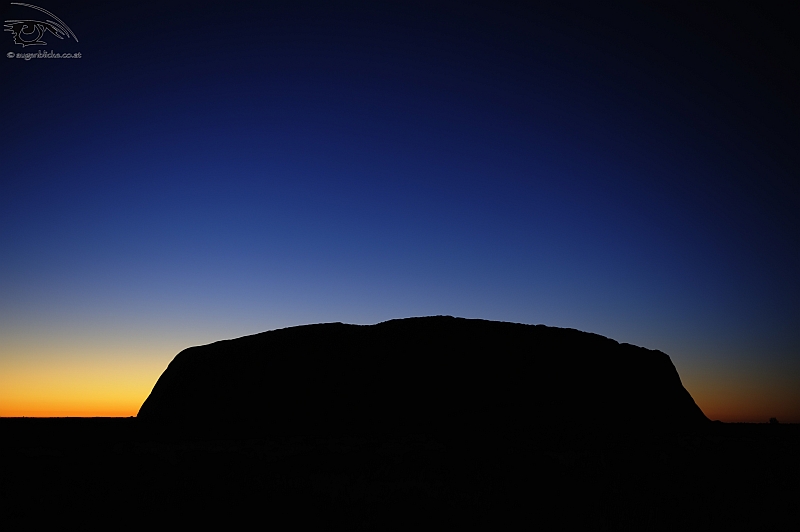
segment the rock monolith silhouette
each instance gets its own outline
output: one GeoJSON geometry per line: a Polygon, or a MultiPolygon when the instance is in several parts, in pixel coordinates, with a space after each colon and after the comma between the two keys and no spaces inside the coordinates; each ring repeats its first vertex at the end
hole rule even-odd
{"type": "Polygon", "coordinates": [[[697,426],[709,422],[683,385],[668,355],[577,330],[534,325],[437,316],[393,320],[369,326],[332,323],[292,327],[186,349],[178,354],[163,373],[137,415],[141,420],[166,426],[208,426],[247,427],[271,434],[406,433],[450,431],[526,433],[534,428],[561,428],[571,425],[624,428],[697,426]]]}

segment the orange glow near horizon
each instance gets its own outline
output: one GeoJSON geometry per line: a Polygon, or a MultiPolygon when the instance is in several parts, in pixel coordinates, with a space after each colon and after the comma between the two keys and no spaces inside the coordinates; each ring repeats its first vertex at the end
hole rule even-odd
{"type": "Polygon", "coordinates": [[[186,347],[211,343],[221,338],[247,335],[220,322],[203,326],[172,327],[168,330],[144,326],[106,327],[98,333],[92,325],[51,327],[20,326],[0,332],[0,417],[135,417],[160,376],[175,356],[186,347]]]}
{"type": "MultiPolygon", "coordinates": [[[[152,389],[152,385],[134,386],[114,392],[113,389],[93,386],[91,382],[78,379],[65,386],[54,387],[43,393],[40,385],[32,386],[26,390],[10,390],[4,386],[0,394],[0,417],[125,417],[136,416],[142,403],[152,389]]],[[[704,394],[702,390],[693,394],[696,402],[709,419],[726,422],[765,423],[771,417],[776,417],[780,421],[786,423],[799,423],[800,419],[796,408],[769,401],[753,401],[751,397],[744,396],[736,397],[704,394]]],[[[0,381],[3,385],[8,381],[3,377],[0,381]]]]}
{"type": "Polygon", "coordinates": [[[729,422],[766,423],[772,416],[785,423],[800,423],[800,390],[794,384],[792,376],[794,372],[789,368],[782,374],[776,370],[768,371],[760,371],[752,367],[731,365],[728,369],[693,367],[679,370],[684,387],[689,391],[696,403],[709,419],[729,422]]]}
{"type": "Polygon", "coordinates": [[[131,371],[123,365],[119,368],[96,368],[76,367],[67,371],[62,367],[48,368],[43,371],[37,371],[33,368],[24,368],[32,371],[16,371],[10,374],[6,373],[0,378],[0,417],[127,417],[136,415],[141,404],[150,392],[154,381],[151,373],[131,371]]]}
{"type": "Polygon", "coordinates": [[[709,419],[732,423],[740,422],[747,423],[766,423],[770,418],[775,417],[781,422],[788,423],[800,423],[800,411],[797,398],[783,401],[773,395],[768,397],[751,394],[733,392],[725,395],[708,394],[703,390],[694,395],[694,400],[709,419]]]}
{"type": "MultiPolygon", "coordinates": [[[[135,417],[157,380],[174,356],[186,346],[199,344],[197,335],[188,335],[182,338],[152,339],[143,342],[121,337],[88,341],[60,336],[53,342],[42,336],[34,340],[6,336],[0,348],[0,417],[135,417]]],[[[725,422],[767,422],[772,416],[785,423],[800,423],[800,391],[794,387],[790,377],[782,378],[739,368],[724,372],[717,369],[693,366],[678,368],[683,384],[708,418],[725,422]]]]}
{"type": "Polygon", "coordinates": [[[142,343],[127,342],[123,339],[107,339],[90,342],[74,338],[60,339],[57,343],[41,337],[35,340],[23,341],[6,340],[0,348],[0,417],[124,417],[135,416],[160,375],[177,352],[173,347],[142,343]]]}
{"type": "MultiPolygon", "coordinates": [[[[149,360],[145,363],[135,364],[129,359],[115,363],[106,359],[103,363],[92,356],[77,363],[73,359],[68,363],[27,364],[0,372],[0,417],[125,417],[136,416],[141,405],[170,360],[149,360]]],[[[785,423],[800,423],[800,391],[791,389],[781,390],[737,387],[734,383],[721,381],[692,382],[687,388],[708,419],[732,422],[765,423],[772,416],[785,423]]]]}

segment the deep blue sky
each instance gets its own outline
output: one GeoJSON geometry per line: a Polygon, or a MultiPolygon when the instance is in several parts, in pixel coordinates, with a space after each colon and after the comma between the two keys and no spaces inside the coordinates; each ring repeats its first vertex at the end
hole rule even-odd
{"type": "MultiPolygon", "coordinates": [[[[564,5],[522,10],[496,4],[269,3],[259,7],[244,4],[39,2],[73,29],[80,42],[48,38],[47,50],[81,52],[80,60],[3,59],[0,205],[0,370],[23,397],[0,399],[34,405],[37,371],[58,366],[74,380],[68,390],[128,379],[134,412],[172,356],[185,346],[286,326],[327,321],[373,323],[397,317],[443,314],[578,328],[669,353],[699,406],[716,419],[762,421],[773,415],[800,422],[800,188],[798,184],[797,9],[732,8],[725,3],[683,8],[665,4],[564,5]],[[107,373],[81,370],[113,360],[107,373]]],[[[3,20],[38,13],[4,3],[3,20]]],[[[57,398],[63,408],[27,412],[91,412],[57,398]]],[[[23,50],[4,32],[5,52],[23,50]]]]}

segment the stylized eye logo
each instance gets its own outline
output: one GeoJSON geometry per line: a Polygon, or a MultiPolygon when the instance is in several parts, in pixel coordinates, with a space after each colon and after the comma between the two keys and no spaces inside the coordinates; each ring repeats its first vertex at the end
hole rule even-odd
{"type": "Polygon", "coordinates": [[[12,32],[14,43],[24,46],[35,45],[47,45],[42,39],[48,31],[61,40],[65,37],[72,38],[77,42],[78,40],[76,36],[66,24],[53,14],[39,7],[27,4],[11,2],[12,5],[18,5],[35,9],[48,15],[56,20],[36,21],[38,20],[6,20],[4,26],[6,31],[12,32]]]}

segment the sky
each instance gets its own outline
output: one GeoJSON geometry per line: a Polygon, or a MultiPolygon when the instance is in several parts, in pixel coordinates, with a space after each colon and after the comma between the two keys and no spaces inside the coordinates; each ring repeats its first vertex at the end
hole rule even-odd
{"type": "MultiPolygon", "coordinates": [[[[60,39],[45,31],[41,44],[16,45],[12,31],[2,33],[0,153],[0,416],[134,416],[168,363],[183,348],[289,326],[323,322],[370,324],[397,318],[439,314],[574,328],[668,353],[688,390],[709,419],[800,422],[800,117],[797,50],[798,7],[662,2],[556,2],[523,9],[500,2],[226,2],[217,4],[33,0],[71,30],[60,39]],[[81,56],[23,58],[40,51],[81,56]]],[[[56,20],[38,9],[3,2],[2,20],[56,20]]]]}

